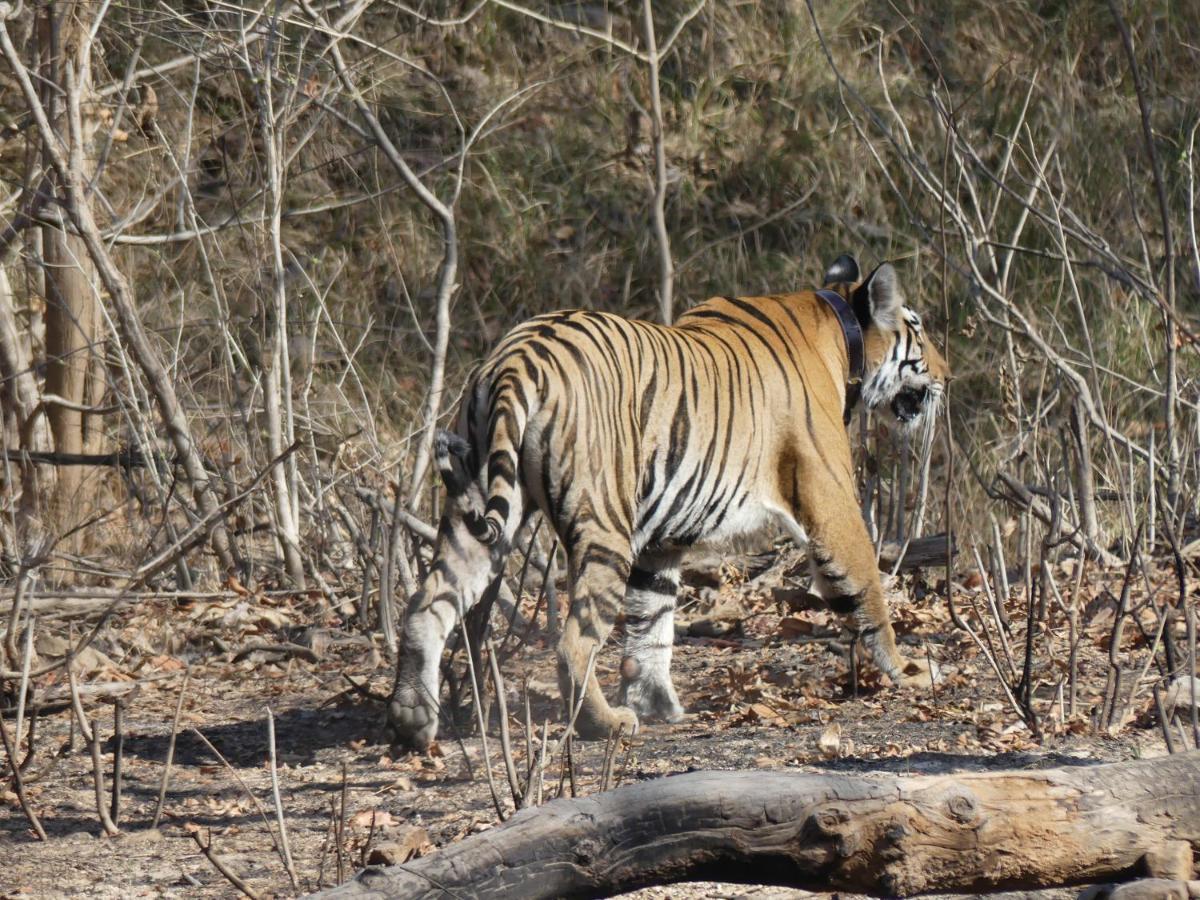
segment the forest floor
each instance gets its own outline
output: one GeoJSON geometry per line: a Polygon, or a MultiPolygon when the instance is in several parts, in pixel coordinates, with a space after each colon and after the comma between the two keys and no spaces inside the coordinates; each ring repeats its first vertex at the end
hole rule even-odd
{"type": "MultiPolygon", "coordinates": [[[[0,783],[0,897],[234,896],[237,892],[200,852],[195,834],[260,896],[287,896],[327,887],[353,876],[373,849],[407,844],[426,853],[493,826],[498,821],[484,776],[481,740],[444,726],[439,744],[425,757],[389,748],[381,706],[348,689],[346,675],[382,694],[390,688],[391,668],[374,644],[310,598],[236,594],[192,601],[147,601],[119,615],[93,645],[99,652],[81,681],[88,713],[101,730],[105,791],[112,789],[114,705],[97,698],[123,690],[123,783],[118,836],[104,837],[98,822],[92,760],[67,711],[48,712],[37,721],[34,757],[26,769],[27,793],[50,838],[37,842],[8,782],[0,783]],[[297,883],[293,888],[281,859],[268,760],[268,708],[274,719],[280,796],[297,883]],[[187,680],[171,774],[160,825],[150,829],[185,671],[187,680]],[[288,656],[252,647],[285,639],[311,651],[288,656]]],[[[811,605],[796,584],[798,565],[784,553],[690,582],[678,618],[674,679],[689,716],[677,726],[649,723],[617,749],[612,773],[619,784],[702,768],[929,772],[1075,765],[1166,753],[1147,689],[1133,699],[1122,728],[1096,729],[1092,717],[1102,703],[1120,572],[1089,571],[1078,579],[1080,617],[1076,714],[1063,714],[1057,689],[1067,671],[1069,632],[1063,612],[1054,606],[1034,643],[1035,702],[1045,733],[1036,741],[1007,700],[999,680],[972,637],[952,625],[946,603],[917,576],[908,576],[891,599],[896,628],[906,652],[938,659],[944,675],[935,689],[894,689],[863,664],[856,696],[849,696],[849,665],[832,615],[811,605]]],[[[551,640],[538,632],[503,663],[517,768],[526,771],[525,702],[527,694],[536,731],[549,719],[551,745],[562,734],[551,640]]],[[[1127,669],[1144,664],[1154,633],[1154,598],[1169,591],[1166,572],[1139,582],[1121,648],[1127,669]]],[[[783,897],[797,892],[730,885],[692,885],[645,889],[641,897],[783,897]]],[[[572,754],[574,790],[582,796],[600,788],[606,745],[579,741],[572,754]]],[[[1009,644],[1019,673],[1024,651],[1024,589],[1016,586],[1007,604],[1013,618],[1009,644]]],[[[493,713],[487,746],[506,815],[512,809],[493,713]]],[[[968,573],[956,586],[957,603],[971,623],[984,598],[968,573]]],[[[620,652],[611,640],[596,667],[611,696],[615,689],[620,652]]],[[[544,781],[547,800],[572,786],[555,758],[544,781]]],[[[46,653],[68,628],[43,619],[38,634],[46,653]]],[[[39,699],[49,706],[66,691],[52,676],[39,680],[39,699]]],[[[1074,586],[1069,560],[1057,580],[1074,586]]]]}

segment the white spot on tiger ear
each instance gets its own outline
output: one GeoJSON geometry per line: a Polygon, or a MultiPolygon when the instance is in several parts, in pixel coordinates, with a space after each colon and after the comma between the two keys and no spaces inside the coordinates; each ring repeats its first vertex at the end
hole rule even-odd
{"type": "Polygon", "coordinates": [[[851,256],[847,254],[842,254],[831,264],[824,276],[823,285],[827,286],[836,283],[856,284],[860,279],[860,271],[857,261],[851,256]]]}
{"type": "Polygon", "coordinates": [[[898,330],[904,299],[899,287],[896,269],[889,263],[883,263],[871,274],[868,285],[868,293],[872,323],[884,330],[898,330]]]}

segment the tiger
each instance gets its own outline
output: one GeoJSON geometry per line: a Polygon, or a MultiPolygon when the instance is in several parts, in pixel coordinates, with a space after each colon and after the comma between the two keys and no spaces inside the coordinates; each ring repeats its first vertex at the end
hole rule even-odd
{"type": "Polygon", "coordinates": [[[897,648],[873,548],[857,499],[848,423],[858,398],[870,409],[886,410],[905,429],[933,422],[949,375],[947,363],[905,301],[895,266],[884,261],[864,279],[854,258],[843,254],[826,270],[823,291],[709,299],[684,312],[669,326],[598,311],[571,310],[535,316],[512,329],[468,379],[452,430],[437,434],[434,455],[447,492],[429,572],[408,603],[387,719],[396,743],[425,751],[437,736],[439,668],[446,641],[458,622],[502,575],[518,529],[538,510],[552,526],[567,558],[571,602],[557,647],[558,683],[580,739],[632,734],[644,720],[680,721],[684,714],[670,675],[681,555],[696,545],[720,546],[775,525],[806,546],[815,591],[843,619],[876,665],[895,684],[930,684],[932,662],[905,658],[897,648]],[[607,702],[594,672],[594,658],[624,610],[624,641],[617,706],[607,702]]]}

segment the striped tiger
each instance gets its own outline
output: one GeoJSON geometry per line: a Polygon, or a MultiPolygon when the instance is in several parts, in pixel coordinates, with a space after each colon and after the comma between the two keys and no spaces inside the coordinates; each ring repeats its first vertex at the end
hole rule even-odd
{"type": "Polygon", "coordinates": [[[927,665],[898,653],[873,550],[858,504],[846,422],[858,395],[869,408],[886,409],[905,427],[914,427],[935,414],[948,372],[946,363],[904,301],[894,266],[885,262],[860,282],[858,263],[843,255],[826,272],[826,290],[759,297],[716,297],[696,306],[668,326],[579,309],[537,316],[514,328],[470,377],[453,431],[437,435],[435,456],[448,492],[431,569],[409,603],[388,719],[397,741],[417,749],[427,748],[437,734],[440,659],[451,630],[503,572],[515,535],[528,516],[540,509],[557,534],[569,561],[570,607],[558,647],[558,673],[564,699],[578,689],[576,732],[584,738],[605,737],[618,727],[630,735],[641,719],[679,720],[683,714],[670,674],[681,553],[698,544],[718,544],[775,524],[807,543],[815,590],[849,623],[880,670],[899,684],[933,678],[927,665]],[[618,707],[609,705],[589,664],[610,633],[623,606],[625,636],[618,707]]]}

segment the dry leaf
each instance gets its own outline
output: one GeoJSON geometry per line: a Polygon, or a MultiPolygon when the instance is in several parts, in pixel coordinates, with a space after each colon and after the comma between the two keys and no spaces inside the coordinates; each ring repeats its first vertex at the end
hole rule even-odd
{"type": "Polygon", "coordinates": [[[752,719],[756,719],[763,724],[778,725],[787,725],[786,720],[778,711],[763,703],[752,703],[747,711],[747,718],[752,719]]]}
{"type": "Polygon", "coordinates": [[[814,626],[812,622],[798,617],[788,616],[780,620],[779,625],[779,633],[784,639],[789,639],[801,636],[811,635],[814,630],[814,626]]]}
{"type": "Polygon", "coordinates": [[[371,851],[367,861],[371,865],[399,865],[426,854],[434,849],[425,829],[415,826],[406,826],[399,834],[397,838],[377,845],[371,851]]]}
{"type": "Polygon", "coordinates": [[[396,826],[398,823],[392,815],[386,811],[375,809],[369,809],[358,812],[349,820],[352,827],[367,829],[373,828],[377,830],[396,826]]]}
{"type": "Polygon", "coordinates": [[[842,733],[841,726],[837,723],[833,723],[824,729],[818,740],[818,747],[823,756],[830,759],[837,758],[841,744],[841,739],[842,733]]]}
{"type": "Polygon", "coordinates": [[[404,776],[399,776],[390,784],[380,789],[376,794],[386,794],[406,792],[415,790],[415,785],[411,778],[404,776]]]}

